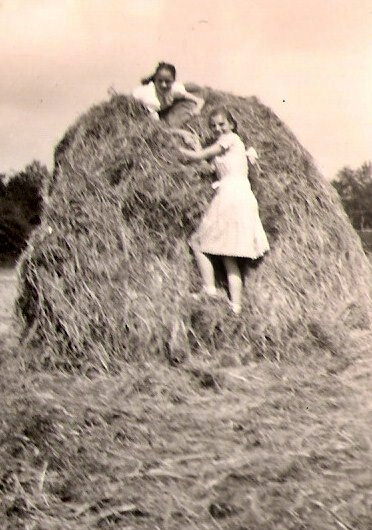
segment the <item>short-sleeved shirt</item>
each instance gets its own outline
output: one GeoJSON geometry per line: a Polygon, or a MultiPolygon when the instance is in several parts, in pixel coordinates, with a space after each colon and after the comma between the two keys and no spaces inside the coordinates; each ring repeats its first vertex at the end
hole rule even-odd
{"type": "Polygon", "coordinates": [[[176,99],[182,99],[186,93],[186,89],[182,83],[175,81],[172,85],[170,91],[166,94],[164,103],[162,104],[157,96],[156,89],[154,82],[139,86],[134,89],[132,93],[133,97],[141,102],[149,111],[152,116],[157,119],[159,118],[158,113],[159,111],[171,106],[176,99]]]}
{"type": "Polygon", "coordinates": [[[223,150],[222,154],[219,155],[214,158],[214,162],[218,175],[221,179],[227,176],[243,177],[247,177],[248,173],[248,169],[247,158],[244,144],[239,136],[235,132],[230,132],[220,136],[216,143],[221,146],[223,150]]]}

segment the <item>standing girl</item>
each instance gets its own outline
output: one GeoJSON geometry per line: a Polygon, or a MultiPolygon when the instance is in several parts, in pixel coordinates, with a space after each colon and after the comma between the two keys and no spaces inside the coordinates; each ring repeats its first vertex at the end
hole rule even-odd
{"type": "Polygon", "coordinates": [[[158,120],[159,118],[159,112],[164,111],[170,108],[175,100],[183,99],[189,100],[195,103],[194,114],[199,114],[204,104],[204,100],[195,96],[187,91],[182,83],[176,81],[176,70],[173,65],[161,61],[152,75],[142,80],[142,84],[133,90],[133,97],[138,100],[149,110],[151,117],[158,120]]]}
{"type": "Polygon", "coordinates": [[[200,226],[191,238],[191,243],[203,281],[203,289],[209,296],[217,296],[215,281],[214,269],[211,259],[211,255],[221,256],[226,269],[231,307],[235,314],[239,314],[241,310],[242,287],[243,283],[237,258],[248,258],[255,259],[261,257],[269,248],[268,241],[260,220],[257,201],[253,193],[247,176],[248,172],[248,165],[245,147],[237,132],[237,125],[235,120],[226,108],[217,108],[210,113],[209,120],[209,125],[215,138],[215,143],[206,148],[196,147],[194,151],[189,149],[179,148],[185,157],[190,160],[213,159],[219,180],[218,185],[218,190],[202,220],[200,226]]]}

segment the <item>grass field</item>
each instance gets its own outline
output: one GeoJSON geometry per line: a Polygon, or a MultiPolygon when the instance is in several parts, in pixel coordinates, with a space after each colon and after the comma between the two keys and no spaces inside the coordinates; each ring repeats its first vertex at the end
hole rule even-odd
{"type": "Polygon", "coordinates": [[[372,373],[371,352],[340,354],[336,351],[325,355],[322,350],[307,352],[302,358],[279,363],[266,360],[241,366],[233,352],[228,352],[216,363],[213,358],[185,363],[181,368],[173,368],[157,362],[127,365],[118,375],[48,373],[27,371],[17,357],[18,346],[11,323],[11,309],[16,287],[14,271],[9,267],[1,269],[0,292],[2,303],[0,317],[1,372],[0,395],[2,406],[0,412],[0,518],[3,529],[56,530],[107,528],[130,529],[227,529],[231,530],[272,529],[352,529],[367,530],[372,528],[372,373]]]}

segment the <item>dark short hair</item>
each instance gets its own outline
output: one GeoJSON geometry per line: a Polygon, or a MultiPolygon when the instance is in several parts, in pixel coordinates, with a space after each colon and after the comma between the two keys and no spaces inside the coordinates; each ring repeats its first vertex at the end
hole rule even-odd
{"type": "Polygon", "coordinates": [[[141,83],[145,85],[150,83],[154,81],[159,71],[164,69],[169,71],[171,74],[174,80],[176,79],[176,70],[175,66],[169,63],[163,62],[159,62],[156,68],[154,73],[148,77],[145,78],[141,80],[141,83]]]}
{"type": "Polygon", "coordinates": [[[216,107],[211,110],[209,114],[208,122],[210,123],[211,118],[219,114],[224,115],[229,122],[233,125],[233,129],[232,129],[236,134],[238,127],[237,122],[233,115],[232,114],[226,107],[222,106],[218,107],[216,107]]]}

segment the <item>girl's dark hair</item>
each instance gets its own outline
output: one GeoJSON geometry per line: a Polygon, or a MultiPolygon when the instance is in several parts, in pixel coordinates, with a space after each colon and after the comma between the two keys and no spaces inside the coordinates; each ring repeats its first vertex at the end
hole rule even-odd
{"type": "Polygon", "coordinates": [[[210,123],[211,118],[219,114],[220,114],[224,115],[229,122],[233,125],[232,131],[237,134],[238,129],[237,122],[236,120],[229,110],[225,107],[221,106],[222,107],[217,107],[213,109],[212,110],[209,114],[208,122],[210,123]]]}
{"type": "Polygon", "coordinates": [[[159,62],[154,73],[152,75],[141,80],[142,85],[146,85],[154,81],[156,76],[159,72],[159,71],[164,69],[168,70],[171,74],[174,80],[176,79],[176,70],[175,66],[169,63],[163,62],[159,62]]]}

